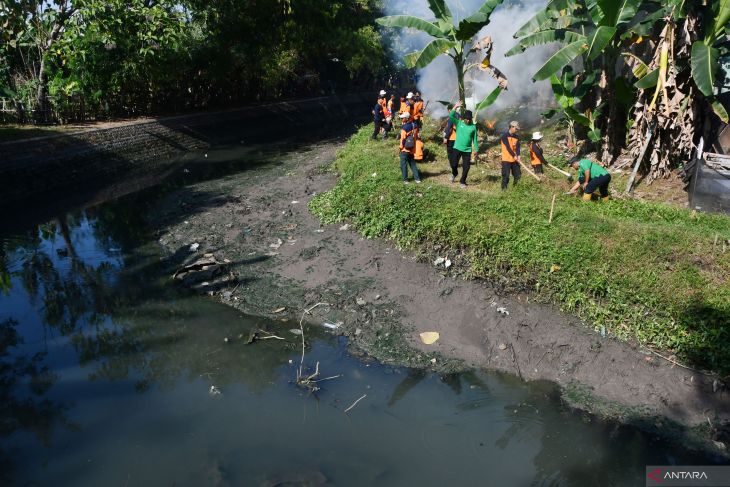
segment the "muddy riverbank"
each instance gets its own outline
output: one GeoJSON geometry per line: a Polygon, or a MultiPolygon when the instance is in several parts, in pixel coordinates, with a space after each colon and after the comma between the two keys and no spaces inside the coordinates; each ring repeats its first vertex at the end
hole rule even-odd
{"type": "Polygon", "coordinates": [[[420,255],[402,252],[382,241],[364,239],[346,225],[323,226],[306,208],[311,197],[332,187],[337,177],[327,170],[343,140],[332,140],[270,157],[265,170],[245,171],[219,179],[188,185],[166,196],[148,217],[158,231],[159,243],[181,261],[192,261],[206,253],[212,253],[221,261],[228,261],[225,272],[198,287],[204,293],[251,314],[269,316],[280,321],[283,333],[298,322],[305,308],[323,302],[306,319],[312,323],[332,323],[359,350],[381,361],[448,372],[473,367],[507,372],[526,380],[551,380],[563,386],[564,398],[576,406],[654,431],[681,431],[680,425],[690,426],[696,437],[710,438],[718,452],[724,451],[723,425],[730,419],[730,402],[721,384],[701,373],[678,367],[631,345],[602,337],[579,325],[574,318],[532,302],[529,295],[507,296],[481,282],[464,280],[459,271],[459,256],[450,256],[454,263],[449,269],[434,266],[431,260],[438,248],[420,255]],[[433,346],[421,343],[419,333],[437,330],[441,337],[433,346]]]}

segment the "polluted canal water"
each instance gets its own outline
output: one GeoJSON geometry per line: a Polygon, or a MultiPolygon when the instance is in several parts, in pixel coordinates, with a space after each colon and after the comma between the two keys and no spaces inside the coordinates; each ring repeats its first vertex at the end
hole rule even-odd
{"type": "MultiPolygon", "coordinates": [[[[345,486],[531,486],[643,486],[645,464],[710,464],[714,459],[690,452],[632,428],[596,420],[570,410],[560,402],[558,389],[547,383],[523,383],[514,377],[478,371],[446,376],[380,364],[348,354],[347,342],[317,323],[304,325],[308,344],[304,358],[306,372],[319,365],[320,377],[340,376],[317,384],[321,389],[314,394],[294,384],[301,357],[301,337],[290,331],[300,324],[247,315],[173,284],[167,259],[142,216],[154,203],[157,191],[146,191],[85,209],[67,212],[55,219],[0,235],[2,254],[0,305],[0,485],[95,486],[107,485],[230,486],[340,485],[345,486]],[[251,332],[261,328],[282,338],[246,343],[251,332]]],[[[272,170],[262,166],[251,172],[272,170]]]]}

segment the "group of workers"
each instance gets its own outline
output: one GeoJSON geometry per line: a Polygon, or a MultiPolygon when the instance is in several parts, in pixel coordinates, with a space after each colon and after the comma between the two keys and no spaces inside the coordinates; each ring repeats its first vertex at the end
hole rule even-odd
{"type": "MultiPolygon", "coordinates": [[[[472,162],[472,155],[476,163],[479,149],[477,127],[471,111],[467,110],[460,115],[461,102],[458,102],[450,112],[443,136],[443,141],[447,149],[448,159],[452,174],[450,182],[455,183],[459,175],[459,162],[462,170],[459,182],[461,188],[467,188],[467,178],[472,162]]],[[[398,118],[401,124],[399,147],[401,171],[404,184],[408,184],[408,168],[410,168],[416,183],[421,181],[416,162],[423,159],[423,143],[419,137],[425,108],[420,93],[409,93],[405,97],[401,97],[398,118]]],[[[565,194],[576,194],[582,189],[584,200],[589,201],[597,190],[604,201],[609,198],[608,188],[612,176],[601,164],[584,158],[576,157],[569,161],[569,166],[578,171],[577,183],[565,194]]],[[[500,139],[501,149],[501,188],[506,191],[511,176],[513,181],[513,185],[517,185],[521,177],[520,124],[516,121],[512,121],[500,139]]],[[[391,95],[390,100],[386,100],[386,92],[382,90],[373,112],[375,126],[372,139],[377,139],[381,134],[384,140],[393,128],[393,121],[395,96],[391,95]]],[[[549,164],[545,159],[541,145],[542,136],[541,132],[534,132],[529,143],[530,164],[534,174],[544,174],[544,166],[549,164]]]]}

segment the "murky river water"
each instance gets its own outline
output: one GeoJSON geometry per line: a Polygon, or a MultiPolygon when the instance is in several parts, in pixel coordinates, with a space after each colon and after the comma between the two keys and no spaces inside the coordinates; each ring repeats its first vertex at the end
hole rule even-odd
{"type": "Polygon", "coordinates": [[[174,286],[153,234],[140,217],[155,201],[148,192],[61,215],[57,219],[0,237],[0,485],[47,486],[273,486],[296,485],[385,486],[613,486],[644,485],[645,464],[705,464],[712,461],[634,430],[580,417],[560,404],[556,390],[548,384],[522,384],[514,378],[479,372],[445,377],[363,361],[348,354],[344,341],[314,326],[308,332],[312,345],[303,360],[309,368],[318,362],[322,376],[342,376],[319,384],[322,389],[314,396],[292,384],[300,358],[298,338],[288,330],[297,323],[271,322],[239,312],[174,286]],[[250,330],[264,327],[288,339],[244,344],[250,330]],[[364,396],[348,413],[343,411],[364,396]]]}

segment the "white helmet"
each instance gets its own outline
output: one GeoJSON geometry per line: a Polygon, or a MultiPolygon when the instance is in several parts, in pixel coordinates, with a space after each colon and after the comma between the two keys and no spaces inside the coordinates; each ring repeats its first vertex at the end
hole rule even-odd
{"type": "Polygon", "coordinates": [[[386,95],[386,91],[385,90],[381,90],[379,94],[381,95],[379,96],[384,96],[386,95]]]}

